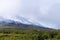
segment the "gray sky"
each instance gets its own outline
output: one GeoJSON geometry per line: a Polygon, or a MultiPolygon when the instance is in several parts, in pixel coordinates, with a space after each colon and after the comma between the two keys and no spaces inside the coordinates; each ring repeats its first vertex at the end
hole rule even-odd
{"type": "Polygon", "coordinates": [[[0,16],[8,19],[18,20],[20,19],[16,19],[16,16],[20,16],[19,17],[21,16],[34,23],[37,23],[43,25],[43,26],[57,29],[60,29],[59,25],[60,27],[60,0],[0,0],[0,16]]]}

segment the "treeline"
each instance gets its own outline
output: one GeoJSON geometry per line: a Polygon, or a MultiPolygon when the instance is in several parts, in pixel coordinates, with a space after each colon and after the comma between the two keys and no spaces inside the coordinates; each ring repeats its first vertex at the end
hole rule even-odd
{"type": "Polygon", "coordinates": [[[5,38],[5,39],[8,38],[8,39],[11,39],[11,40],[14,39],[14,40],[59,40],[60,39],[60,30],[17,30],[17,29],[2,29],[2,30],[0,30],[0,38],[5,38]],[[12,39],[11,39],[12,36],[12,39]],[[2,34],[2,35],[1,35],[2,34]]]}

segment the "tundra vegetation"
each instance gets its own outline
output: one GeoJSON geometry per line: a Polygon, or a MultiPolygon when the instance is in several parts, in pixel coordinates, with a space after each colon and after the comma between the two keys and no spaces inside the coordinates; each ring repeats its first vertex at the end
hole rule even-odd
{"type": "Polygon", "coordinates": [[[32,29],[34,30],[28,30],[16,29],[11,29],[7,28],[9,29],[0,29],[0,40],[60,40],[60,30],[38,30],[32,29]]]}

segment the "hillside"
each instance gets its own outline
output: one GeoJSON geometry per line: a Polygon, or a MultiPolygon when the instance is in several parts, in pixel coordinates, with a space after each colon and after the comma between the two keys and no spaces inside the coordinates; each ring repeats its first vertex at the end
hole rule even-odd
{"type": "Polygon", "coordinates": [[[11,28],[24,29],[50,29],[52,28],[47,28],[42,25],[35,22],[35,23],[29,21],[22,17],[18,17],[19,21],[11,20],[13,19],[8,19],[0,18],[0,28],[11,28]],[[24,24],[27,23],[28,23],[28,24],[24,24]],[[31,24],[29,24],[29,23],[30,23],[31,24]],[[36,25],[37,24],[39,25],[36,25]]]}

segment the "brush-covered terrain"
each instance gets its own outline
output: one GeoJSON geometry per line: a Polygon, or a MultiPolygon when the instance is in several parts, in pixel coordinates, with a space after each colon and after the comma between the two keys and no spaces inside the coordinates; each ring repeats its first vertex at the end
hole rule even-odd
{"type": "Polygon", "coordinates": [[[8,28],[4,29],[6,28],[2,29],[0,29],[0,40],[60,40],[60,30],[26,30],[18,29],[8,28]]]}
{"type": "Polygon", "coordinates": [[[47,28],[41,25],[36,25],[33,23],[29,25],[27,24],[23,24],[23,23],[11,20],[6,20],[8,21],[4,20],[2,21],[0,21],[0,40],[56,40],[60,39],[60,37],[59,33],[60,35],[59,31],[54,30],[50,28],[47,28]]]}

